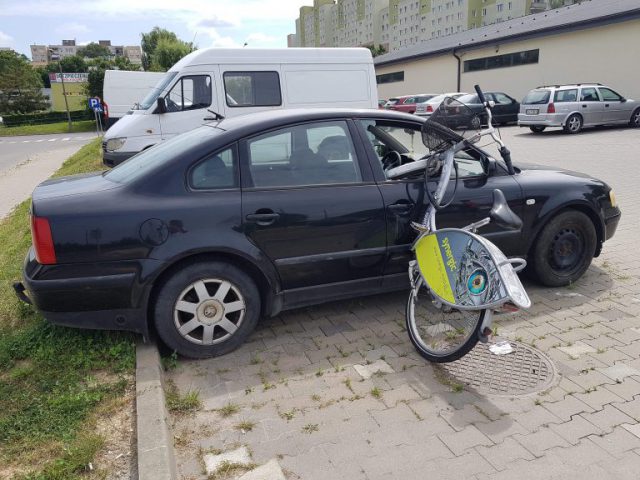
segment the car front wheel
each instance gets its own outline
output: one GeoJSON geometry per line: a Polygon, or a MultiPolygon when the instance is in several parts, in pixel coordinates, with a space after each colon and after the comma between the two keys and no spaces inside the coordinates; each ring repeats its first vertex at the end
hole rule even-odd
{"type": "Polygon", "coordinates": [[[640,108],[637,108],[633,113],[630,120],[629,125],[632,127],[636,128],[640,128],[640,108]]]}
{"type": "Polygon", "coordinates": [[[568,117],[565,124],[563,128],[566,133],[575,134],[579,133],[582,129],[583,125],[583,120],[580,114],[573,114],[568,117]]]}
{"type": "Polygon", "coordinates": [[[192,358],[206,358],[226,354],[241,345],[254,329],[260,316],[260,294],[255,284],[246,273],[232,265],[222,262],[207,261],[188,265],[175,273],[163,283],[156,296],[153,314],[156,331],[164,343],[171,349],[184,356],[192,358]]]}
{"type": "Polygon", "coordinates": [[[570,210],[559,214],[554,218],[543,228],[534,245],[532,254],[533,272],[535,276],[543,285],[551,287],[566,286],[578,280],[588,268],[595,252],[597,237],[594,225],[590,218],[582,212],[570,210]]]}
{"type": "Polygon", "coordinates": [[[532,132],[535,133],[541,133],[547,128],[544,126],[534,125],[529,127],[532,132]]]}

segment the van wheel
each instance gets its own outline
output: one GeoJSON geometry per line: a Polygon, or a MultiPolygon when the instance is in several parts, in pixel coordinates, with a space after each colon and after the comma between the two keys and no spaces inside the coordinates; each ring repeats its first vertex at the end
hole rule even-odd
{"type": "Polygon", "coordinates": [[[640,108],[637,108],[633,113],[630,120],[629,125],[634,128],[640,128],[640,108]]]}
{"type": "Polygon", "coordinates": [[[529,127],[530,129],[533,133],[542,133],[546,128],[545,126],[541,126],[535,125],[529,127]]]}
{"type": "Polygon", "coordinates": [[[539,282],[546,286],[553,287],[566,286],[578,280],[588,268],[592,260],[596,247],[597,237],[594,225],[590,218],[582,212],[572,210],[568,210],[557,215],[543,228],[534,245],[531,257],[533,261],[532,272],[539,282]]]}
{"type": "Polygon", "coordinates": [[[575,134],[579,133],[582,129],[583,125],[583,120],[581,115],[577,114],[573,114],[569,116],[563,128],[565,132],[571,134],[575,134]]]}
{"type": "Polygon", "coordinates": [[[181,355],[192,358],[204,358],[222,355],[232,351],[242,344],[254,329],[258,321],[260,313],[260,294],[255,284],[245,272],[227,263],[210,261],[190,264],[177,272],[162,284],[156,298],[153,314],[153,318],[158,335],[167,346],[181,355]]]}

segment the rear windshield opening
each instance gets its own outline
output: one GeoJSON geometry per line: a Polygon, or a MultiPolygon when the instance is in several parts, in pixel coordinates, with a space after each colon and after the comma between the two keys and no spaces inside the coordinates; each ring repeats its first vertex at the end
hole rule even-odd
{"type": "Polygon", "coordinates": [[[531,90],[525,97],[522,102],[522,104],[547,104],[550,96],[550,90],[531,90]]]}

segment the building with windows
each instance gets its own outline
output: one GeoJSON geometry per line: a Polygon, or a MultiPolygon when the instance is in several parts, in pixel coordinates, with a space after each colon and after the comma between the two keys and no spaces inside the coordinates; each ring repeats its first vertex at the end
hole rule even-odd
{"type": "MultiPolygon", "coordinates": [[[[77,55],[83,45],[76,45],[76,40],[62,40],[62,44],[58,45],[31,45],[32,64],[34,67],[46,65],[52,61],[52,57],[57,59],[77,55]]],[[[98,44],[108,49],[112,57],[124,57],[129,59],[132,64],[137,65],[142,65],[142,51],[140,45],[130,46],[117,46],[111,45],[111,40],[99,40],[98,44]]]]}
{"type": "Polygon", "coordinates": [[[330,47],[383,46],[386,51],[392,52],[423,43],[433,39],[492,24],[506,21],[536,12],[543,11],[563,5],[573,3],[573,0],[485,0],[315,0],[313,6],[303,6],[300,10],[300,15],[296,22],[296,32],[288,43],[289,46],[308,47],[330,47]]]}
{"type": "Polygon", "coordinates": [[[640,49],[626,47],[640,44],[640,3],[636,0],[592,0],[468,30],[438,38],[379,56],[374,59],[380,98],[423,92],[473,91],[474,85],[479,84],[487,91],[503,91],[520,100],[530,89],[540,85],[595,82],[606,84],[629,98],[640,99],[640,85],[636,79],[640,69],[640,49]]]}

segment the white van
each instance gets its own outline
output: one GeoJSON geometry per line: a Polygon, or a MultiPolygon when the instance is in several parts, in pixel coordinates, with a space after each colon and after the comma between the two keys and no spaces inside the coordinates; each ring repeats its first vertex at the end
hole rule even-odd
{"type": "Polygon", "coordinates": [[[162,72],[151,72],[116,70],[106,70],[104,78],[103,99],[108,107],[108,117],[107,126],[111,126],[118,120],[127,114],[128,111],[133,108],[134,104],[141,101],[166,73],[162,72]]]}
{"type": "Polygon", "coordinates": [[[114,166],[135,154],[161,141],[222,117],[231,117],[270,109],[320,107],[377,108],[377,87],[371,52],[364,48],[219,49],[211,48],[194,51],[175,64],[141,102],[106,133],[103,143],[104,164],[114,166]]]}

